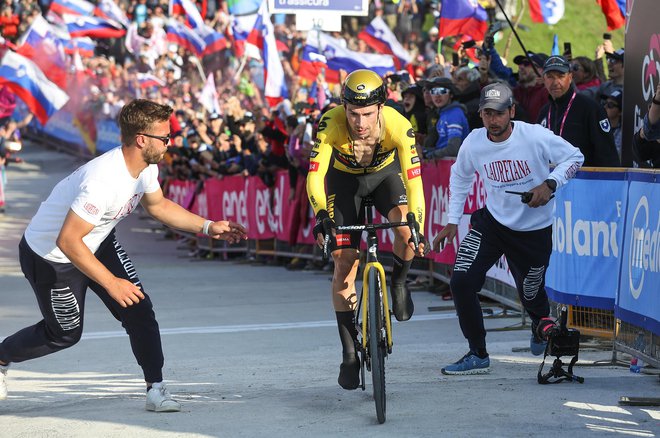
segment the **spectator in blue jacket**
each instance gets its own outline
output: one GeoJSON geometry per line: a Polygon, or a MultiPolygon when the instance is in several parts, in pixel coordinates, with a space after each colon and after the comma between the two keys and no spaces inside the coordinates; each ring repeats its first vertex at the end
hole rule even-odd
{"type": "Polygon", "coordinates": [[[435,159],[445,157],[455,157],[463,141],[469,132],[468,123],[464,106],[457,102],[453,102],[456,89],[451,79],[439,77],[430,81],[424,86],[429,88],[438,119],[434,129],[429,127],[427,136],[424,142],[423,155],[425,159],[435,159]]]}

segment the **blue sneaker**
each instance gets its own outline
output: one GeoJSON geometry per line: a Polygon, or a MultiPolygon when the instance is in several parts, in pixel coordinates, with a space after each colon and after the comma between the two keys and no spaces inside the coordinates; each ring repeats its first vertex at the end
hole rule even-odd
{"type": "Polygon", "coordinates": [[[542,355],[545,352],[547,344],[547,341],[544,341],[532,334],[531,338],[530,339],[530,345],[531,353],[536,356],[542,355]]]}
{"type": "Polygon", "coordinates": [[[451,375],[458,375],[481,374],[491,372],[489,367],[490,363],[489,357],[484,358],[480,358],[471,351],[458,361],[441,369],[442,374],[451,375]]]}

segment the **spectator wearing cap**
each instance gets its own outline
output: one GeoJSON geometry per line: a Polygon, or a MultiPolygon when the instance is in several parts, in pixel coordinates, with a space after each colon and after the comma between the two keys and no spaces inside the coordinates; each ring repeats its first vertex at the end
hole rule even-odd
{"type": "Polygon", "coordinates": [[[521,305],[532,318],[530,348],[533,355],[542,355],[546,349],[545,339],[540,339],[536,329],[551,312],[545,286],[545,276],[552,251],[552,229],[554,206],[553,193],[569,182],[582,163],[583,157],[578,149],[559,137],[537,125],[511,120],[516,110],[511,91],[506,84],[494,83],[483,88],[479,108],[484,128],[473,130],[466,139],[456,160],[451,168],[447,223],[434,239],[433,246],[436,251],[443,250],[457,235],[459,221],[462,216],[466,199],[472,187],[476,172],[482,182],[486,195],[485,207],[477,210],[471,215],[471,229],[456,251],[456,261],[450,283],[460,327],[468,343],[469,352],[456,362],[441,369],[442,374],[461,375],[488,373],[490,369],[483,315],[477,293],[482,289],[487,272],[502,255],[506,257],[516,285],[521,305]],[[529,192],[532,198],[526,203],[506,191],[529,192]],[[554,170],[549,170],[549,163],[555,164],[554,170]]]}
{"type": "Polygon", "coordinates": [[[619,158],[621,158],[622,144],[622,91],[617,89],[609,95],[601,96],[607,117],[610,123],[612,133],[619,158]]]}
{"type": "Polygon", "coordinates": [[[449,78],[434,78],[429,86],[432,98],[438,117],[436,124],[434,125],[435,129],[430,129],[423,145],[423,157],[426,159],[435,159],[445,157],[455,157],[463,140],[469,132],[469,128],[464,106],[457,102],[452,101],[457,89],[449,78]]]}
{"type": "Polygon", "coordinates": [[[584,165],[598,167],[616,167],[620,165],[620,160],[615,146],[610,123],[604,110],[595,100],[583,94],[578,93],[573,81],[570,63],[563,56],[551,56],[546,61],[543,68],[543,78],[545,86],[550,96],[549,102],[541,109],[537,121],[542,125],[580,149],[584,157],[584,165]]]}
{"type": "Polygon", "coordinates": [[[624,49],[620,49],[610,53],[606,53],[605,56],[607,60],[608,74],[609,79],[598,86],[586,89],[583,92],[587,94],[592,98],[597,99],[604,95],[607,96],[611,94],[615,89],[623,90],[624,78],[624,49]]]}
{"type": "Polygon", "coordinates": [[[660,84],[659,84],[654,95],[648,112],[644,117],[642,128],[636,132],[633,138],[633,160],[641,167],[660,168],[660,84]]]}
{"type": "Polygon", "coordinates": [[[518,112],[522,109],[527,116],[529,122],[536,122],[541,108],[548,103],[548,94],[543,82],[543,78],[542,74],[544,64],[547,59],[547,54],[528,52],[527,56],[521,55],[515,57],[514,62],[518,67],[518,77],[516,85],[513,88],[513,95],[517,105],[518,112]]]}

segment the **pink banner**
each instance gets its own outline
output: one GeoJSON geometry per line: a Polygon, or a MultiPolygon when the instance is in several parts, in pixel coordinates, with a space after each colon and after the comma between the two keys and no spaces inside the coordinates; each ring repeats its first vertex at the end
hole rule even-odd
{"type": "MultiPolygon", "coordinates": [[[[268,188],[259,177],[248,177],[246,181],[246,206],[247,216],[245,224],[247,224],[249,238],[258,240],[263,239],[271,239],[277,234],[272,230],[276,229],[270,203],[271,195],[271,189],[268,188]]],[[[276,190],[275,186],[272,189],[274,197],[276,190]]],[[[273,207],[276,203],[276,199],[273,199],[273,207]]]]}
{"type": "MultiPolygon", "coordinates": [[[[173,181],[168,191],[168,197],[181,205],[187,206],[202,216],[215,220],[230,220],[244,224],[248,229],[248,237],[255,240],[276,238],[281,241],[292,242],[292,224],[298,228],[296,243],[314,244],[315,240],[312,231],[315,221],[313,211],[306,203],[296,202],[296,197],[288,198],[291,192],[287,170],[282,170],[276,175],[275,184],[272,188],[268,188],[259,177],[229,176],[219,179],[206,180],[203,190],[195,196],[196,183],[187,181],[173,181]],[[300,208],[306,208],[306,213],[301,212],[300,208]]],[[[454,161],[445,159],[423,164],[422,173],[426,206],[426,225],[422,232],[430,241],[443,228],[442,224],[447,222],[450,168],[454,161]]],[[[469,229],[469,214],[485,205],[485,191],[482,182],[477,178],[467,199],[463,217],[460,222],[458,239],[439,254],[434,252],[430,256],[437,262],[451,264],[454,260],[458,240],[463,238],[469,229]]],[[[384,251],[392,251],[393,235],[392,229],[379,232],[380,249],[384,251]]],[[[374,210],[375,223],[382,223],[385,219],[374,210]]],[[[304,190],[304,181],[298,181],[297,190],[304,190]]]]}
{"type": "Polygon", "coordinates": [[[194,195],[196,184],[194,181],[190,181],[172,180],[168,186],[166,197],[169,199],[185,208],[189,208],[194,195]]]}

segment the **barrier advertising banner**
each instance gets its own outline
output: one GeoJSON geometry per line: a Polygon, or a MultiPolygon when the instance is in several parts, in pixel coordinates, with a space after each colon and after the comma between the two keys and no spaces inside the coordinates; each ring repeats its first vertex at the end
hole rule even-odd
{"type": "Polygon", "coordinates": [[[626,227],[624,235],[620,280],[615,311],[616,317],[651,331],[660,336],[660,185],[657,174],[649,174],[629,172],[628,206],[625,219],[626,227]]]}
{"type": "Polygon", "coordinates": [[[551,299],[567,304],[612,310],[617,290],[627,194],[626,172],[588,172],[580,171],[577,176],[557,192],[555,203],[556,208],[553,226],[553,250],[546,278],[547,291],[551,299]]]}

